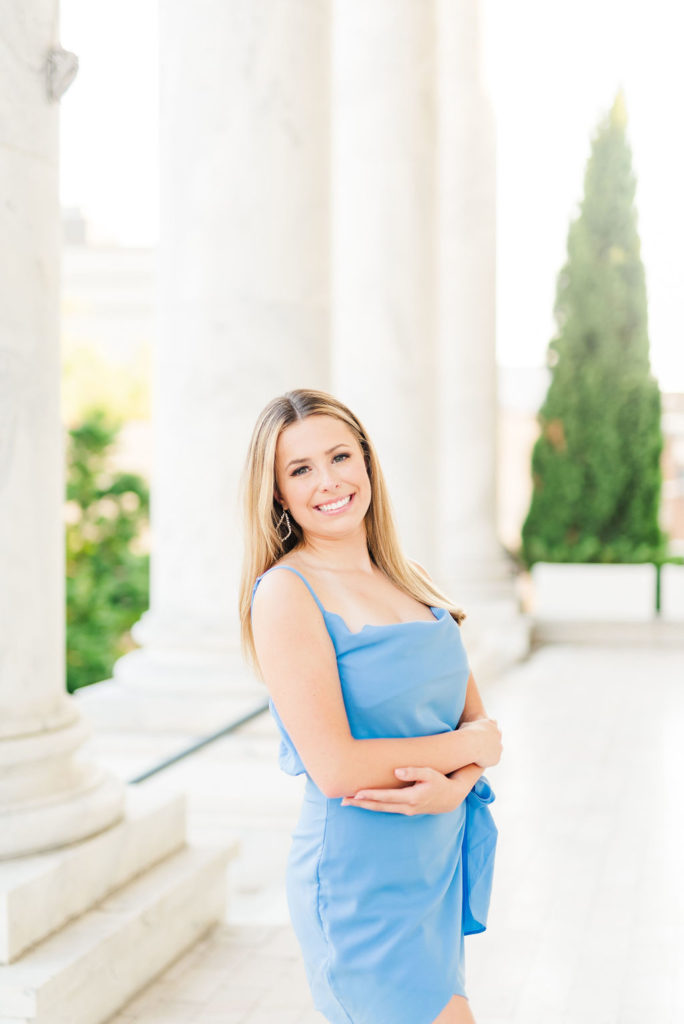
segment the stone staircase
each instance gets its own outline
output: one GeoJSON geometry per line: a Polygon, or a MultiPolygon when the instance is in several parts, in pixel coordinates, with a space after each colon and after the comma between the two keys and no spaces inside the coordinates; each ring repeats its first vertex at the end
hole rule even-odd
{"type": "Polygon", "coordinates": [[[170,795],[146,786],[127,786],[124,818],[116,825],[84,841],[42,854],[3,861],[0,876],[0,1024],[101,1024],[225,916],[228,864],[239,853],[240,843],[189,845],[186,836],[186,795],[170,795]]]}

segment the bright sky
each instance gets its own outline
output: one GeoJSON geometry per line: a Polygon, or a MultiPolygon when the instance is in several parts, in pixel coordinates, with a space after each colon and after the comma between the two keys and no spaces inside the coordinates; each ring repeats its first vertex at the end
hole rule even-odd
{"type": "MultiPolygon", "coordinates": [[[[638,187],[637,205],[648,288],[652,366],[664,390],[684,390],[684,333],[681,320],[684,273],[684,145],[681,106],[684,95],[684,63],[681,58],[684,21],[682,6],[669,0],[482,0],[485,15],[486,71],[497,113],[499,186],[498,359],[504,365],[541,365],[554,327],[552,315],[556,276],[564,260],[568,223],[580,200],[591,135],[621,84],[625,90],[638,187]]],[[[157,0],[117,0],[115,7],[87,0],[62,0],[61,44],[79,55],[80,73],[62,100],[62,204],[81,207],[102,238],[132,245],[155,244],[158,235],[157,58],[157,0]]]]}
{"type": "Polygon", "coordinates": [[[158,107],[157,0],[116,0],[115,4],[82,0],[61,0],[61,45],[79,56],[79,74],[61,100],[61,199],[64,206],[80,207],[95,229],[98,240],[135,245],[154,245],[158,238],[158,107]]]}

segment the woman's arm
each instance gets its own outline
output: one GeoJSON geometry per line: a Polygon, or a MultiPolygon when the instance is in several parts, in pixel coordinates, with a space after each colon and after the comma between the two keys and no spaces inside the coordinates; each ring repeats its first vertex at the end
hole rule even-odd
{"type": "Polygon", "coordinates": [[[257,655],[264,680],[284,725],[313,781],[328,797],[343,797],[365,787],[399,788],[406,785],[393,774],[396,767],[407,764],[431,766],[445,774],[473,762],[494,763],[498,756],[498,729],[486,719],[471,723],[468,727],[428,736],[357,740],[351,734],[340,683],[335,650],[321,614],[304,583],[292,572],[274,572],[264,577],[255,593],[252,610],[252,624],[257,655]]]}
{"type": "MultiPolygon", "coordinates": [[[[466,723],[476,722],[487,719],[487,714],[472,672],[469,673],[463,711],[459,720],[459,727],[466,723]]],[[[483,773],[485,767],[474,763],[456,769],[445,774],[457,783],[460,789],[465,789],[463,799],[483,773]]],[[[431,578],[423,566],[414,561],[413,564],[418,568],[430,579],[431,578]]]]}
{"type": "Polygon", "coordinates": [[[472,672],[470,672],[467,685],[463,711],[459,720],[459,726],[463,724],[488,718],[472,672]]]}
{"type": "Polygon", "coordinates": [[[445,775],[469,767],[477,767],[480,773],[485,769],[474,763],[476,759],[483,758],[489,763],[496,763],[498,755],[484,752],[496,749],[498,729],[487,720],[483,720],[481,730],[451,730],[447,732],[425,736],[358,740],[351,737],[352,746],[348,762],[338,785],[327,796],[343,796],[356,793],[359,789],[382,788],[400,788],[405,785],[395,776],[395,767],[403,765],[411,765],[417,767],[431,767],[445,775]]]}
{"type": "MultiPolygon", "coordinates": [[[[477,722],[487,718],[483,702],[471,671],[468,680],[464,708],[459,723],[459,727],[466,723],[477,722]]],[[[465,790],[464,798],[483,773],[484,767],[474,763],[447,773],[449,778],[457,784],[460,790],[465,790]]]]}
{"type": "MultiPolygon", "coordinates": [[[[439,813],[451,812],[464,801],[484,770],[480,764],[471,763],[453,771],[440,774],[431,767],[426,769],[411,764],[406,766],[402,777],[413,780],[411,793],[397,793],[394,787],[375,788],[364,786],[352,796],[343,800],[343,806],[355,806],[372,810],[406,814],[439,813]]],[[[495,723],[487,718],[479,692],[471,672],[468,680],[464,709],[459,722],[459,731],[471,729],[481,722],[495,723]]]]}

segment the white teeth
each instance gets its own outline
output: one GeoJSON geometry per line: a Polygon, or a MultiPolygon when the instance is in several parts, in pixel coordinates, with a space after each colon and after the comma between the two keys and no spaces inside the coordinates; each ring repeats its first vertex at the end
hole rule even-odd
{"type": "Polygon", "coordinates": [[[349,495],[344,498],[336,502],[324,505],[316,506],[321,510],[325,511],[329,511],[334,510],[341,507],[349,502],[351,496],[349,495]]]}

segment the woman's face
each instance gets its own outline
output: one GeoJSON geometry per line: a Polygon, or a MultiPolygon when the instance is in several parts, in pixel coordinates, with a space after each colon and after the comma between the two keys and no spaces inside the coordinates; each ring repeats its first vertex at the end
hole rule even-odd
{"type": "Polygon", "coordinates": [[[281,431],[276,448],[276,485],[274,496],[297,522],[305,533],[325,537],[341,536],[358,528],[363,522],[371,500],[371,487],[361,447],[346,424],[333,416],[316,414],[295,422],[281,431]]]}

